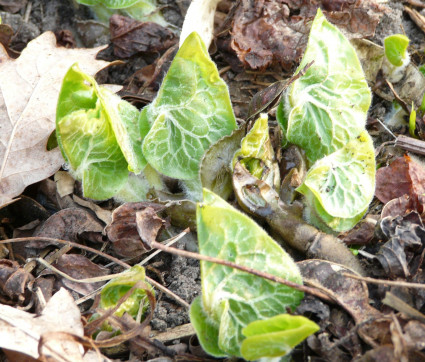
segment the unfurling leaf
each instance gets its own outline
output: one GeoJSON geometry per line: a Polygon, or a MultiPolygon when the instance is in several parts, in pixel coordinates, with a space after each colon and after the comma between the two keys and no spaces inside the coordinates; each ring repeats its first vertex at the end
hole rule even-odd
{"type": "Polygon", "coordinates": [[[374,195],[375,183],[375,164],[373,144],[372,140],[367,132],[363,131],[358,137],[350,141],[342,148],[316,162],[309,170],[303,183],[297,190],[305,195],[307,199],[312,200],[315,210],[328,226],[337,231],[351,229],[362,217],[367,210],[369,204],[374,195]]]}
{"type": "MultiPolygon", "coordinates": [[[[241,331],[252,322],[273,317],[296,307],[302,298],[303,293],[283,285],[225,266],[201,261],[202,297],[198,297],[191,306],[190,317],[202,346],[206,352],[216,357],[230,355],[242,357],[241,344],[245,338],[241,331]]],[[[297,283],[302,283],[302,278],[295,264],[288,254],[251,219],[234,208],[210,191],[204,189],[204,201],[197,206],[197,220],[199,247],[202,254],[228,260],[248,267],[255,268],[297,283]]]]}
{"type": "Polygon", "coordinates": [[[220,77],[216,66],[211,60],[205,47],[197,33],[192,33],[185,41],[177,53],[154,101],[142,110],[140,118],[140,125],[144,139],[143,144],[143,153],[147,160],[157,171],[170,177],[185,180],[195,179],[198,175],[200,161],[205,152],[211,145],[222,137],[231,133],[237,127],[231,104],[228,90],[226,84],[220,77]]]}
{"type": "Polygon", "coordinates": [[[121,189],[128,179],[128,169],[139,174],[147,164],[142,154],[137,109],[108,90],[98,86],[95,80],[81,71],[75,63],[70,69],[64,78],[58,102],[56,120],[57,139],[63,155],[77,178],[82,180],[84,195],[96,199],[104,199],[112,197],[121,189]]]}
{"type": "Polygon", "coordinates": [[[384,39],[384,45],[385,55],[389,62],[393,65],[398,67],[402,65],[407,55],[408,57],[407,49],[409,42],[409,38],[402,34],[395,34],[390,36],[389,36],[384,39]]]}
{"type": "Polygon", "coordinates": [[[241,148],[238,152],[235,153],[233,160],[233,167],[238,161],[255,177],[264,181],[269,185],[279,190],[280,184],[280,173],[278,165],[275,161],[275,157],[269,133],[268,120],[267,114],[263,113],[256,121],[251,129],[242,141],[241,148]]]}
{"type": "Polygon", "coordinates": [[[285,355],[293,349],[297,345],[310,335],[321,329],[317,324],[302,316],[295,316],[287,314],[283,314],[264,320],[260,320],[252,322],[241,331],[246,338],[242,343],[241,348],[242,357],[248,360],[255,360],[265,356],[270,357],[277,357],[285,355]]]}
{"type": "Polygon", "coordinates": [[[314,61],[313,65],[306,71],[305,75],[294,82],[288,89],[286,102],[280,104],[279,121],[283,129],[284,135],[289,142],[298,145],[305,150],[308,158],[311,163],[345,146],[348,141],[358,136],[364,130],[367,112],[371,102],[371,95],[358,58],[353,47],[340,31],[336,27],[329,23],[319,9],[312,26],[306,51],[296,73],[300,71],[309,62],[314,61]]]}
{"type": "Polygon", "coordinates": [[[305,75],[294,82],[288,89],[286,100],[279,105],[277,117],[282,128],[286,142],[296,144],[305,150],[311,167],[304,182],[297,190],[305,195],[312,217],[311,222],[322,228],[327,226],[336,231],[351,229],[364,215],[373,196],[375,181],[375,169],[374,152],[372,140],[364,129],[368,110],[371,100],[371,94],[355,51],[349,42],[339,30],[328,22],[319,8],[312,26],[306,51],[297,72],[314,59],[313,65],[306,71],[305,75]]]}
{"type": "MultiPolygon", "coordinates": [[[[149,287],[151,292],[153,293],[153,289],[149,284],[145,282],[145,272],[144,268],[138,265],[135,265],[121,276],[113,279],[102,288],[99,308],[106,309],[114,308],[120,299],[122,297],[138,282],[142,281],[149,287]]],[[[121,317],[125,312],[129,313],[132,317],[136,317],[141,306],[143,311],[145,311],[149,305],[147,294],[144,289],[136,289],[120,306],[114,314],[121,317]]]]}

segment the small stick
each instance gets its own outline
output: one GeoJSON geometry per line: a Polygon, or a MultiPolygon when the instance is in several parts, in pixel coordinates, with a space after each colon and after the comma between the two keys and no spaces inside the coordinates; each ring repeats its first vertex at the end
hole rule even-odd
{"type": "Polygon", "coordinates": [[[176,255],[195,259],[214,263],[222,265],[229,267],[254,275],[258,276],[271,281],[282,284],[317,297],[330,302],[334,303],[335,302],[332,298],[316,289],[312,288],[289,281],[277,276],[271,274],[256,270],[252,268],[244,266],[225,260],[200,254],[178,249],[164,245],[160,243],[156,242],[152,242],[150,246],[164,251],[176,255]]]}
{"type": "Polygon", "coordinates": [[[347,277],[369,283],[376,284],[381,284],[385,285],[401,287],[414,288],[421,289],[425,289],[425,284],[417,283],[412,283],[400,281],[393,281],[383,280],[367,277],[358,276],[353,274],[345,273],[342,274],[346,277],[347,277]]]}

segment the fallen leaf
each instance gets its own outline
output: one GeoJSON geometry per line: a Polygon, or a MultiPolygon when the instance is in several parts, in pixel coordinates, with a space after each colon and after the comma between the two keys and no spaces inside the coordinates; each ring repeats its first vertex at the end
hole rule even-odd
{"type": "Polygon", "coordinates": [[[314,2],[305,0],[297,1],[265,0],[261,1],[243,0],[236,12],[231,33],[232,37],[231,46],[240,60],[244,65],[253,69],[263,69],[274,63],[280,64],[287,70],[291,69],[300,59],[306,45],[311,21],[320,6],[328,20],[337,26],[351,38],[359,38],[373,36],[376,27],[383,12],[386,8],[373,0],[363,1],[342,0],[338,1],[323,0],[314,2]]]}
{"type": "Polygon", "coordinates": [[[365,342],[373,346],[375,340],[382,340],[387,337],[388,321],[383,321],[384,315],[374,308],[369,303],[369,295],[367,286],[364,282],[344,276],[343,273],[354,274],[354,272],[341,265],[322,260],[316,260],[312,259],[296,263],[300,269],[305,284],[319,289],[330,296],[343,308],[352,316],[357,325],[359,325],[359,334],[365,342]]]}
{"type": "MultiPolygon", "coordinates": [[[[70,208],[61,210],[50,217],[46,221],[34,234],[33,236],[40,236],[72,241],[77,241],[79,235],[84,232],[92,232],[101,233],[103,230],[103,226],[89,211],[78,208],[70,208]]],[[[37,241],[33,241],[26,244],[27,248],[43,248],[47,245],[56,245],[56,242],[37,241]]]]}
{"type": "Polygon", "coordinates": [[[422,212],[424,208],[425,198],[423,195],[425,194],[425,169],[419,164],[406,155],[403,157],[398,158],[389,165],[389,166],[378,169],[376,175],[376,186],[375,195],[381,202],[386,203],[393,199],[398,198],[404,195],[408,195],[412,199],[413,207],[420,212],[422,212]]]}
{"type": "Polygon", "coordinates": [[[92,75],[110,63],[95,59],[96,54],[103,48],[85,49],[69,49],[57,47],[55,35],[51,32],[46,32],[28,44],[18,59],[14,60],[9,57],[4,47],[0,45],[0,206],[21,193],[25,187],[48,177],[58,170],[64,161],[58,148],[47,153],[46,148],[47,139],[55,127],[56,104],[62,79],[71,65],[77,61],[85,72],[92,75]]]}
{"type": "MultiPolygon", "coordinates": [[[[83,279],[104,276],[110,274],[110,270],[92,262],[85,256],[77,254],[66,254],[61,256],[53,266],[75,279],[83,279]]],[[[86,283],[78,283],[60,276],[57,276],[61,284],[68,289],[75,291],[80,294],[86,295],[101,287],[106,282],[86,283]]],[[[45,270],[42,275],[56,274],[53,272],[45,270]]]]}
{"type": "Polygon", "coordinates": [[[136,203],[126,203],[114,210],[112,214],[112,222],[105,229],[108,237],[112,244],[112,248],[117,255],[125,257],[134,257],[145,253],[147,250],[140,239],[137,229],[136,222],[136,212],[141,211],[147,208],[152,208],[156,211],[164,209],[164,206],[158,204],[147,202],[140,202],[136,203]]]}
{"type": "Polygon", "coordinates": [[[143,22],[127,17],[115,14],[110,17],[110,24],[111,40],[114,46],[114,54],[118,57],[123,58],[127,58],[140,52],[160,53],[166,50],[176,43],[177,39],[172,31],[156,23],[150,22],[143,22]]]}
{"type": "Polygon", "coordinates": [[[12,301],[18,301],[20,305],[23,303],[26,297],[25,294],[27,287],[28,282],[32,281],[34,278],[32,275],[19,266],[19,265],[16,261],[8,260],[2,259],[4,260],[0,260],[0,288],[1,292],[8,296],[12,301]]]}
{"type": "Polygon", "coordinates": [[[406,215],[393,217],[389,216],[381,220],[380,225],[380,230],[385,238],[388,240],[379,250],[376,256],[389,277],[407,277],[411,274],[409,269],[409,265],[414,254],[420,254],[424,247],[422,241],[425,237],[425,229],[419,214],[414,211],[406,215]]]}
{"type": "Polygon", "coordinates": [[[148,207],[143,210],[136,213],[136,224],[139,235],[144,245],[151,249],[152,243],[156,241],[156,238],[159,231],[164,225],[165,221],[158,216],[155,211],[152,207],[148,207]]]}
{"type": "MultiPolygon", "coordinates": [[[[83,329],[80,312],[71,295],[64,289],[62,289],[51,298],[40,316],[38,316],[4,305],[0,305],[0,347],[19,352],[36,359],[41,358],[38,350],[40,338],[45,334],[51,332],[59,333],[64,332],[82,337],[83,335],[83,329]]],[[[50,358],[55,361],[82,361],[83,350],[82,346],[74,341],[65,341],[58,339],[51,339],[41,347],[44,357],[50,358]]]]}

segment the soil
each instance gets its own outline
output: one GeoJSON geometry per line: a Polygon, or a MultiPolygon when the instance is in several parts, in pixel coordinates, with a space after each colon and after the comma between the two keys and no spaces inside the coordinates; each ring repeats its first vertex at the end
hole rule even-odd
{"type": "MultiPolygon", "coordinates": [[[[109,44],[108,29],[104,26],[93,23],[94,19],[89,9],[84,6],[75,6],[71,0],[34,0],[16,14],[0,12],[3,23],[11,25],[16,35],[10,47],[17,51],[22,50],[29,41],[45,31],[53,31],[59,38],[64,30],[70,31],[77,46],[82,47],[91,47],[109,44]],[[28,6],[32,6],[27,16],[28,6]]],[[[163,276],[166,287],[189,303],[201,293],[199,261],[161,253],[150,262],[150,267],[146,269],[149,276],[160,281],[158,274],[163,276]]],[[[403,5],[400,1],[396,0],[387,3],[393,11],[384,15],[377,29],[375,35],[371,40],[381,45],[385,37],[392,34],[405,32],[411,41],[411,50],[423,52],[425,45],[425,35],[410,19],[403,11],[403,5]]],[[[259,90],[265,87],[260,84],[277,80],[268,74],[256,72],[254,77],[257,82],[257,87],[252,87],[253,72],[238,72],[225,68],[221,76],[228,82],[230,91],[236,114],[240,119],[246,115],[249,98],[259,90]]],[[[152,330],[164,331],[189,322],[187,311],[164,293],[159,301],[151,324],[152,330]]],[[[135,56],[127,60],[125,64],[111,67],[101,75],[102,82],[128,85],[130,77],[138,70],[154,62],[157,57],[150,55],[145,57],[135,56]]],[[[159,0],[165,19],[177,27],[181,27],[184,13],[190,1],[159,0]]],[[[391,104],[375,96],[370,112],[369,117],[385,120],[391,110],[391,104]]],[[[214,53],[214,58],[220,70],[227,67],[228,63],[220,53],[214,53]]],[[[176,244],[178,248],[194,250],[193,240],[188,240],[187,245],[184,239],[176,244]]],[[[392,138],[387,134],[376,133],[375,146],[392,138]]],[[[102,51],[102,58],[112,60],[113,56],[111,48],[102,51]]]]}

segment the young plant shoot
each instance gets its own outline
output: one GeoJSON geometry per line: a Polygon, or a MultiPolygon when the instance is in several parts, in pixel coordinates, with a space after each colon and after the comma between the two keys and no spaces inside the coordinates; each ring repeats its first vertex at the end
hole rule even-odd
{"type": "Polygon", "coordinates": [[[338,29],[329,23],[319,8],[312,25],[306,50],[297,73],[307,64],[314,60],[313,64],[304,75],[290,85],[284,98],[278,108],[277,117],[284,134],[284,142],[297,145],[305,150],[310,167],[304,182],[297,190],[306,196],[307,208],[306,217],[319,228],[341,231],[350,229],[363,217],[373,197],[375,184],[375,167],[373,143],[365,128],[367,112],[371,102],[371,94],[355,51],[350,43],[338,29]]]}
{"type": "MultiPolygon", "coordinates": [[[[191,305],[190,318],[202,346],[205,351],[215,357],[236,356],[251,360],[263,357],[275,357],[284,355],[309,335],[317,331],[319,326],[305,318],[286,314],[288,309],[294,309],[303,297],[303,293],[289,287],[221,265],[201,261],[201,273],[202,297],[197,297],[191,305]],[[267,345],[263,344],[267,340],[267,345]]],[[[199,249],[202,254],[228,260],[251,268],[258,269],[297,283],[302,283],[302,278],[296,265],[286,252],[262,229],[248,216],[238,211],[212,192],[204,189],[203,200],[197,207],[197,222],[199,249]]]]}
{"type": "Polygon", "coordinates": [[[410,62],[410,58],[409,54],[407,50],[409,43],[409,39],[405,35],[399,34],[394,34],[384,39],[384,50],[385,56],[382,69],[385,77],[391,82],[395,83],[399,82],[402,78],[404,74],[406,69],[410,62]]]}
{"type": "Polygon", "coordinates": [[[136,108],[104,88],[98,86],[94,79],[86,75],[75,64],[68,72],[64,79],[58,102],[56,128],[58,142],[64,157],[76,178],[83,181],[84,196],[100,200],[120,195],[125,201],[139,201],[144,199],[150,187],[163,188],[159,174],[182,180],[198,180],[200,162],[207,149],[219,139],[231,133],[237,126],[231,105],[229,93],[225,82],[221,79],[217,70],[200,38],[196,33],[191,33],[176,55],[154,101],[140,112],[136,108]]]}

